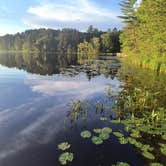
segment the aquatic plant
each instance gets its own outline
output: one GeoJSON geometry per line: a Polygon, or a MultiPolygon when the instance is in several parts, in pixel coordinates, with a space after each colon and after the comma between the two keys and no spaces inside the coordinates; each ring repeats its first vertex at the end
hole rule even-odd
{"type": "Polygon", "coordinates": [[[125,162],[119,162],[115,165],[118,166],[131,166],[127,163],[125,162]]]}
{"type": "Polygon", "coordinates": [[[125,137],[120,137],[119,139],[119,143],[122,144],[127,144],[128,143],[128,139],[124,138],[125,137]]]}
{"type": "Polygon", "coordinates": [[[102,131],[102,129],[96,128],[98,129],[94,129],[92,130],[96,133],[101,133],[102,131]]]}
{"type": "Polygon", "coordinates": [[[65,165],[69,162],[72,162],[74,158],[74,157],[73,153],[65,152],[66,153],[62,153],[59,158],[59,161],[61,165],[65,165]]]}
{"type": "Polygon", "coordinates": [[[99,133],[99,137],[103,140],[106,140],[110,138],[108,137],[110,137],[108,133],[101,133],[100,135],[99,133]]]}
{"type": "Polygon", "coordinates": [[[147,151],[143,151],[142,154],[144,157],[149,159],[154,160],[155,158],[155,156],[151,153],[147,151]]]}
{"type": "Polygon", "coordinates": [[[73,111],[75,112],[79,111],[83,109],[83,105],[81,101],[79,100],[75,102],[74,101],[72,108],[73,111]]]}
{"type": "Polygon", "coordinates": [[[94,144],[99,145],[103,143],[103,141],[100,137],[94,136],[93,135],[92,139],[91,139],[94,144]]]}
{"type": "Polygon", "coordinates": [[[110,134],[112,131],[112,129],[108,127],[103,127],[105,128],[102,128],[101,132],[103,133],[110,134]]]}
{"type": "Polygon", "coordinates": [[[158,145],[162,146],[160,148],[161,153],[166,156],[166,144],[159,143],[161,144],[158,145]]]}
{"type": "Polygon", "coordinates": [[[146,144],[142,146],[141,150],[144,151],[153,151],[154,148],[149,145],[146,144]]]}
{"type": "Polygon", "coordinates": [[[160,137],[164,140],[166,140],[166,134],[165,134],[160,137]]]}
{"type": "Polygon", "coordinates": [[[113,136],[114,135],[119,138],[125,136],[120,132],[113,132],[113,136]]]}
{"type": "Polygon", "coordinates": [[[66,150],[70,148],[71,146],[68,142],[64,142],[58,145],[58,149],[65,151],[66,150]]]}
{"type": "Polygon", "coordinates": [[[136,130],[132,129],[130,136],[134,138],[140,138],[141,136],[139,130],[136,130]]]}
{"type": "Polygon", "coordinates": [[[150,163],[150,166],[165,166],[163,164],[159,163],[150,163]]]}
{"type": "Polygon", "coordinates": [[[82,136],[80,137],[86,138],[90,138],[91,136],[91,132],[87,130],[83,131],[82,131],[80,135],[82,136]]]}

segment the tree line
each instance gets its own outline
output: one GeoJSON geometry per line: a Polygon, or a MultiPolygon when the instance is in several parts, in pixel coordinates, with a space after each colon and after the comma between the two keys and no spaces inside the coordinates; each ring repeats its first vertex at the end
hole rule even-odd
{"type": "Polygon", "coordinates": [[[138,62],[141,66],[155,69],[158,73],[162,70],[166,70],[166,1],[164,0],[142,0],[142,1],[139,5],[135,5],[137,4],[137,0],[125,0],[119,5],[121,5],[123,16],[120,16],[123,20],[125,27],[124,27],[121,35],[120,38],[122,45],[122,52],[127,55],[129,56],[130,60],[138,64],[138,62]]]}
{"type": "Polygon", "coordinates": [[[7,35],[0,37],[0,51],[22,51],[43,52],[56,52],[72,54],[74,53],[78,53],[78,52],[82,54],[83,52],[89,54],[97,54],[103,52],[109,52],[113,53],[121,51],[120,50],[120,45],[119,38],[121,31],[116,28],[106,31],[102,31],[95,28],[91,25],[86,32],[81,32],[75,29],[71,29],[67,28],[60,30],[46,29],[28,30],[22,33],[18,33],[14,35],[7,35]],[[85,50],[87,49],[88,51],[85,50]]]}

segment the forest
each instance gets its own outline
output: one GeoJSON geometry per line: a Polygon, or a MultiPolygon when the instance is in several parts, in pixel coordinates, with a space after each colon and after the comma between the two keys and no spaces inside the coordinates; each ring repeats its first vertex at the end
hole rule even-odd
{"type": "Polygon", "coordinates": [[[88,50],[84,52],[86,53],[91,54],[102,52],[107,53],[115,53],[120,51],[120,47],[119,36],[121,32],[116,28],[106,31],[106,32],[99,30],[91,25],[91,26],[88,27],[87,32],[81,32],[75,29],[66,28],[61,30],[46,29],[28,30],[22,33],[18,33],[14,35],[7,35],[0,37],[0,50],[3,51],[20,51],[45,52],[43,51],[49,52],[53,52],[74,53],[80,53],[84,50],[88,50]]]}
{"type": "Polygon", "coordinates": [[[125,0],[120,3],[123,15],[119,17],[123,20],[125,26],[122,31],[124,32],[120,35],[120,40],[122,44],[122,52],[127,55],[131,62],[138,64],[142,67],[146,68],[150,68],[158,72],[166,70],[166,1],[164,0],[143,0],[140,5],[135,5],[137,1],[135,0],[125,0]]]}

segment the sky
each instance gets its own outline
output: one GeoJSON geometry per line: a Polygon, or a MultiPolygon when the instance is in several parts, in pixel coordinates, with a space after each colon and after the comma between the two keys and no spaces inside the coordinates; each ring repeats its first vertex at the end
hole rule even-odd
{"type": "Polygon", "coordinates": [[[22,32],[28,29],[49,28],[55,29],[70,28],[75,28],[85,32],[89,25],[93,25],[93,26],[102,30],[106,30],[110,28],[115,28],[113,27],[121,28],[122,26],[121,20],[117,16],[121,15],[120,8],[119,4],[121,0],[0,0],[0,36],[7,34],[13,34],[18,32],[22,32]]]}

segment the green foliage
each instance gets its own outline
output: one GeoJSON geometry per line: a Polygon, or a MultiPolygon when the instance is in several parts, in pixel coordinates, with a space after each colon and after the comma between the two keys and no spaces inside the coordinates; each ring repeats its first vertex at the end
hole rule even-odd
{"type": "Polygon", "coordinates": [[[150,166],[165,166],[163,164],[159,163],[150,163],[150,166]]]}
{"type": "Polygon", "coordinates": [[[99,145],[103,143],[103,141],[100,137],[94,136],[92,138],[92,142],[97,145],[99,145]]]}
{"type": "Polygon", "coordinates": [[[102,132],[104,133],[99,134],[99,136],[102,140],[106,140],[109,139],[109,134],[107,133],[102,132]]]}
{"type": "Polygon", "coordinates": [[[151,153],[147,151],[143,151],[142,154],[144,157],[149,159],[154,160],[155,158],[155,156],[151,153]]]}
{"type": "Polygon", "coordinates": [[[113,132],[113,133],[116,137],[120,138],[124,136],[121,132],[113,132]]]}
{"type": "Polygon", "coordinates": [[[161,153],[165,156],[166,156],[166,144],[161,144],[160,142],[160,144],[161,148],[160,146],[161,153]]]}
{"type": "Polygon", "coordinates": [[[128,143],[128,139],[123,137],[120,137],[119,139],[119,143],[122,144],[127,144],[128,143]]]}
{"type": "Polygon", "coordinates": [[[62,153],[59,158],[59,161],[61,165],[65,165],[69,162],[72,162],[74,158],[74,157],[73,153],[65,152],[66,153],[62,153]]]}
{"type": "Polygon", "coordinates": [[[87,130],[86,130],[82,132],[81,131],[81,135],[80,133],[81,137],[86,138],[90,138],[91,136],[91,132],[87,130]]]}
{"type": "Polygon", "coordinates": [[[71,146],[68,142],[64,142],[58,145],[58,149],[65,151],[66,150],[70,148],[71,146]]]}
{"type": "Polygon", "coordinates": [[[166,65],[166,53],[165,55],[166,47],[166,35],[165,26],[166,18],[164,14],[165,14],[166,10],[166,1],[164,0],[160,0],[154,1],[150,0],[142,1],[140,5],[135,10],[135,5],[133,4],[137,1],[133,0],[125,0],[127,1],[123,1],[121,5],[122,7],[123,16],[121,17],[126,25],[123,29],[123,33],[122,33],[120,38],[122,43],[122,49],[124,53],[128,55],[130,59],[127,59],[131,62],[139,64],[144,67],[152,68],[153,69],[157,71],[158,74],[163,68],[163,72],[166,65]]]}
{"type": "Polygon", "coordinates": [[[102,132],[102,129],[93,129],[94,132],[99,134],[100,133],[102,132]]]}
{"type": "Polygon", "coordinates": [[[131,166],[127,163],[123,162],[119,162],[115,165],[118,166],[131,166]]]}
{"type": "Polygon", "coordinates": [[[104,129],[103,127],[101,132],[106,134],[110,134],[112,131],[112,129],[108,127],[104,127],[104,129]]]}

